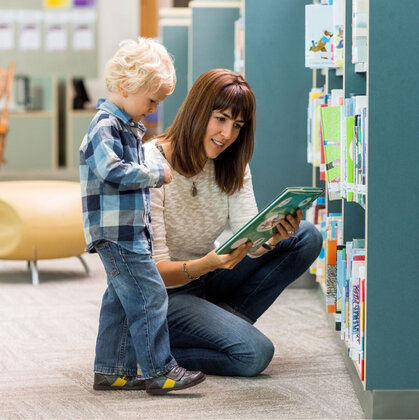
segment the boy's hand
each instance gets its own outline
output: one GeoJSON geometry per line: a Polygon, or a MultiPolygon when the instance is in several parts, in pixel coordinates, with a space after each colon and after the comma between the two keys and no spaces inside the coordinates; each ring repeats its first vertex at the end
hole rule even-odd
{"type": "Polygon", "coordinates": [[[164,184],[169,184],[172,180],[172,174],[171,169],[167,164],[163,164],[165,178],[164,176],[164,184]]]}

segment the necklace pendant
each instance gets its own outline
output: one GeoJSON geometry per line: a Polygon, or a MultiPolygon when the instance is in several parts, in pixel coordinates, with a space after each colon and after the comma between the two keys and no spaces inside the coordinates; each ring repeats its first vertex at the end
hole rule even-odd
{"type": "Polygon", "coordinates": [[[192,185],[191,193],[194,198],[198,193],[198,191],[196,187],[195,182],[193,182],[192,185]]]}

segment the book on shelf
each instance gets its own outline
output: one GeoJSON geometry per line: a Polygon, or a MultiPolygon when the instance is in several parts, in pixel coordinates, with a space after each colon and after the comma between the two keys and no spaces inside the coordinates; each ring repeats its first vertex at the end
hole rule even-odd
{"type": "Polygon", "coordinates": [[[345,162],[344,167],[344,196],[348,201],[353,201],[353,191],[350,187],[353,183],[353,153],[352,148],[354,136],[354,132],[355,118],[353,114],[352,103],[351,99],[345,99],[345,149],[343,154],[344,158],[343,162],[345,162]]]}
{"type": "Polygon", "coordinates": [[[353,0],[352,5],[352,63],[367,63],[368,42],[367,44],[368,28],[368,0],[353,0]]]}
{"type": "Polygon", "coordinates": [[[309,93],[308,115],[307,124],[307,161],[316,167],[320,167],[321,155],[320,147],[321,143],[320,122],[320,108],[322,104],[324,104],[325,95],[322,89],[314,88],[309,93]]]}
{"type": "Polygon", "coordinates": [[[364,372],[363,353],[365,325],[365,286],[366,282],[365,269],[365,241],[362,239],[354,239],[353,241],[349,241],[345,243],[344,286],[342,293],[341,332],[341,339],[345,341],[350,358],[355,362],[361,378],[363,378],[364,372]]]}
{"type": "Polygon", "coordinates": [[[331,213],[325,217],[325,209],[320,209],[321,219],[318,226],[323,238],[323,248],[316,261],[316,281],[320,283],[325,294],[326,302],[326,312],[335,314],[335,329],[340,332],[341,339],[346,343],[348,354],[355,363],[362,381],[364,377],[365,308],[366,268],[365,264],[366,254],[364,239],[354,239],[343,244],[343,221],[341,213],[331,213]]]}
{"type": "Polygon", "coordinates": [[[365,295],[366,273],[366,268],[364,264],[359,267],[359,278],[360,300],[360,312],[359,310],[360,318],[359,324],[360,328],[359,342],[360,352],[358,356],[358,361],[361,379],[364,382],[365,370],[365,360],[364,356],[365,352],[365,295]]]}
{"type": "Polygon", "coordinates": [[[344,64],[344,31],[345,9],[345,0],[333,0],[333,54],[332,58],[335,64],[335,68],[342,68],[344,64]]]}
{"type": "MultiPolygon", "coordinates": [[[[325,160],[324,141],[324,136],[322,126],[320,122],[320,161],[319,174],[320,180],[325,181],[326,179],[326,164],[325,160]]],[[[328,106],[326,105],[328,104],[322,104],[321,103],[319,112],[320,111],[319,115],[321,115],[321,109],[328,106]]]]}
{"type": "MultiPolygon", "coordinates": [[[[366,134],[367,104],[365,95],[354,95],[344,100],[339,89],[329,95],[318,98],[319,103],[320,127],[319,131],[320,151],[320,179],[326,179],[328,188],[328,196],[330,200],[344,198],[348,201],[354,201],[364,206],[367,188],[366,183],[366,148],[367,141],[366,134]],[[344,105],[333,105],[342,103],[344,105]]],[[[314,100],[308,103],[312,120],[309,124],[315,128],[317,115],[313,108],[314,100]]],[[[312,136],[308,139],[310,150],[316,150],[315,144],[317,137],[312,136]]]]}
{"type": "Polygon", "coordinates": [[[305,5],[305,66],[309,68],[329,68],[335,66],[332,56],[333,34],[334,27],[333,24],[333,5],[305,5]]]}
{"type": "Polygon", "coordinates": [[[227,254],[232,252],[241,245],[250,241],[253,245],[249,252],[253,252],[257,249],[277,232],[276,225],[289,214],[295,216],[298,209],[304,210],[323,192],[323,188],[309,187],[287,187],[272,201],[238,231],[217,249],[217,254],[227,254]]]}
{"type": "Polygon", "coordinates": [[[321,285],[325,285],[326,269],[326,247],[327,231],[327,227],[326,223],[327,215],[326,209],[319,210],[318,228],[322,236],[323,241],[322,242],[322,248],[316,260],[316,281],[321,285]]]}
{"type": "Polygon", "coordinates": [[[362,205],[365,204],[366,186],[366,134],[365,130],[366,124],[366,113],[367,99],[365,95],[353,95],[346,103],[347,105],[352,103],[349,109],[353,111],[353,120],[346,120],[353,128],[353,132],[349,133],[349,137],[353,141],[347,142],[348,152],[346,155],[348,158],[347,166],[348,170],[348,179],[345,180],[344,187],[344,192],[343,196],[349,201],[354,201],[362,205]],[[351,182],[349,178],[352,178],[351,182]],[[352,193],[351,195],[347,193],[352,193]]]}
{"type": "Polygon", "coordinates": [[[321,126],[323,141],[325,159],[326,177],[328,188],[328,195],[330,200],[341,199],[341,167],[340,141],[341,121],[341,106],[332,106],[328,107],[323,107],[320,109],[321,119],[321,126]]]}
{"type": "Polygon", "coordinates": [[[342,327],[342,312],[344,309],[343,304],[344,300],[343,297],[344,293],[345,277],[345,267],[346,253],[346,249],[345,245],[337,245],[337,274],[336,297],[336,330],[340,331],[342,327]]]}
{"type": "Polygon", "coordinates": [[[350,339],[349,356],[356,362],[360,361],[361,345],[361,336],[360,338],[361,331],[360,326],[361,322],[360,303],[360,268],[365,266],[365,250],[359,251],[352,249],[352,255],[353,253],[351,272],[349,289],[351,313],[350,325],[351,327],[350,335],[351,341],[350,339]]]}
{"type": "Polygon", "coordinates": [[[326,309],[328,313],[336,313],[337,299],[337,245],[343,243],[342,217],[342,213],[331,213],[327,216],[326,253],[326,309]]]}
{"type": "MultiPolygon", "coordinates": [[[[305,213],[305,219],[313,223],[318,230],[321,231],[320,222],[325,216],[322,215],[326,213],[325,204],[325,197],[320,195],[313,203],[313,205],[308,208],[305,213]]],[[[317,260],[312,263],[309,269],[310,274],[317,275],[317,260]]],[[[321,252],[324,252],[323,248],[321,252]]]]}
{"type": "Polygon", "coordinates": [[[234,22],[234,72],[244,75],[244,50],[245,46],[244,41],[244,20],[242,15],[234,22]]]}

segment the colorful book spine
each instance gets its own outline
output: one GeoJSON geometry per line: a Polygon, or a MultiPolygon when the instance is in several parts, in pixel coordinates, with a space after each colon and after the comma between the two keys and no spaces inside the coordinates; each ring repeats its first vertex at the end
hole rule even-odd
{"type": "Polygon", "coordinates": [[[342,235],[342,215],[339,213],[331,213],[327,218],[327,228],[326,251],[326,309],[328,313],[336,313],[337,291],[337,246],[342,235]]]}
{"type": "Polygon", "coordinates": [[[366,186],[366,143],[367,141],[365,128],[367,115],[366,106],[366,95],[354,95],[350,98],[345,98],[344,105],[341,114],[341,180],[341,197],[349,201],[354,201],[365,206],[366,186]]]}
{"type": "Polygon", "coordinates": [[[364,381],[365,373],[365,357],[364,359],[365,351],[365,298],[366,268],[364,264],[359,270],[359,277],[360,299],[360,319],[359,323],[360,327],[360,338],[359,343],[360,349],[359,360],[358,360],[360,372],[361,381],[364,381]]]}
{"type": "Polygon", "coordinates": [[[326,242],[327,234],[326,213],[326,209],[324,209],[319,211],[319,222],[318,226],[320,227],[320,232],[322,236],[323,240],[322,244],[322,248],[316,261],[316,281],[321,285],[325,285],[326,271],[326,242]]]}
{"type": "MultiPolygon", "coordinates": [[[[306,219],[312,222],[316,227],[321,232],[320,222],[322,215],[321,211],[326,212],[325,207],[325,197],[321,196],[315,201],[314,205],[310,206],[306,213],[306,219]]],[[[317,275],[317,258],[310,267],[309,270],[310,274],[317,275]]]]}
{"type": "MultiPolygon", "coordinates": [[[[359,363],[361,359],[361,311],[360,313],[361,305],[361,299],[360,274],[361,267],[365,267],[365,250],[357,249],[353,257],[351,278],[352,298],[352,318],[351,322],[352,326],[351,336],[350,355],[353,360],[359,363]]],[[[360,364],[357,365],[360,371],[360,364]]]]}
{"type": "Polygon", "coordinates": [[[325,103],[325,95],[322,89],[317,88],[313,88],[309,94],[308,112],[307,129],[307,161],[316,167],[320,167],[320,147],[321,143],[320,136],[320,106],[325,103]]]}
{"type": "Polygon", "coordinates": [[[343,245],[337,245],[337,274],[336,297],[336,331],[342,331],[342,310],[344,310],[344,301],[345,303],[344,294],[345,272],[345,257],[346,259],[345,246],[343,245]]]}

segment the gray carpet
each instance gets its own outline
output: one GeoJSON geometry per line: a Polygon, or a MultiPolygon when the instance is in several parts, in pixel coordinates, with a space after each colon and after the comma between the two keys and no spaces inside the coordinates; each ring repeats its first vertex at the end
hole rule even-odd
{"type": "Polygon", "coordinates": [[[92,271],[92,277],[86,277],[79,261],[75,258],[39,261],[40,283],[38,287],[31,286],[30,275],[24,262],[0,260],[0,419],[201,419],[360,419],[364,417],[343,362],[340,350],[319,300],[315,289],[292,288],[285,291],[266,314],[256,324],[275,344],[276,351],[273,361],[263,374],[255,378],[230,378],[210,376],[198,387],[161,397],[150,396],[143,392],[93,392],[92,387],[92,367],[100,301],[106,284],[102,266],[96,255],[87,255],[86,259],[92,271]]]}

